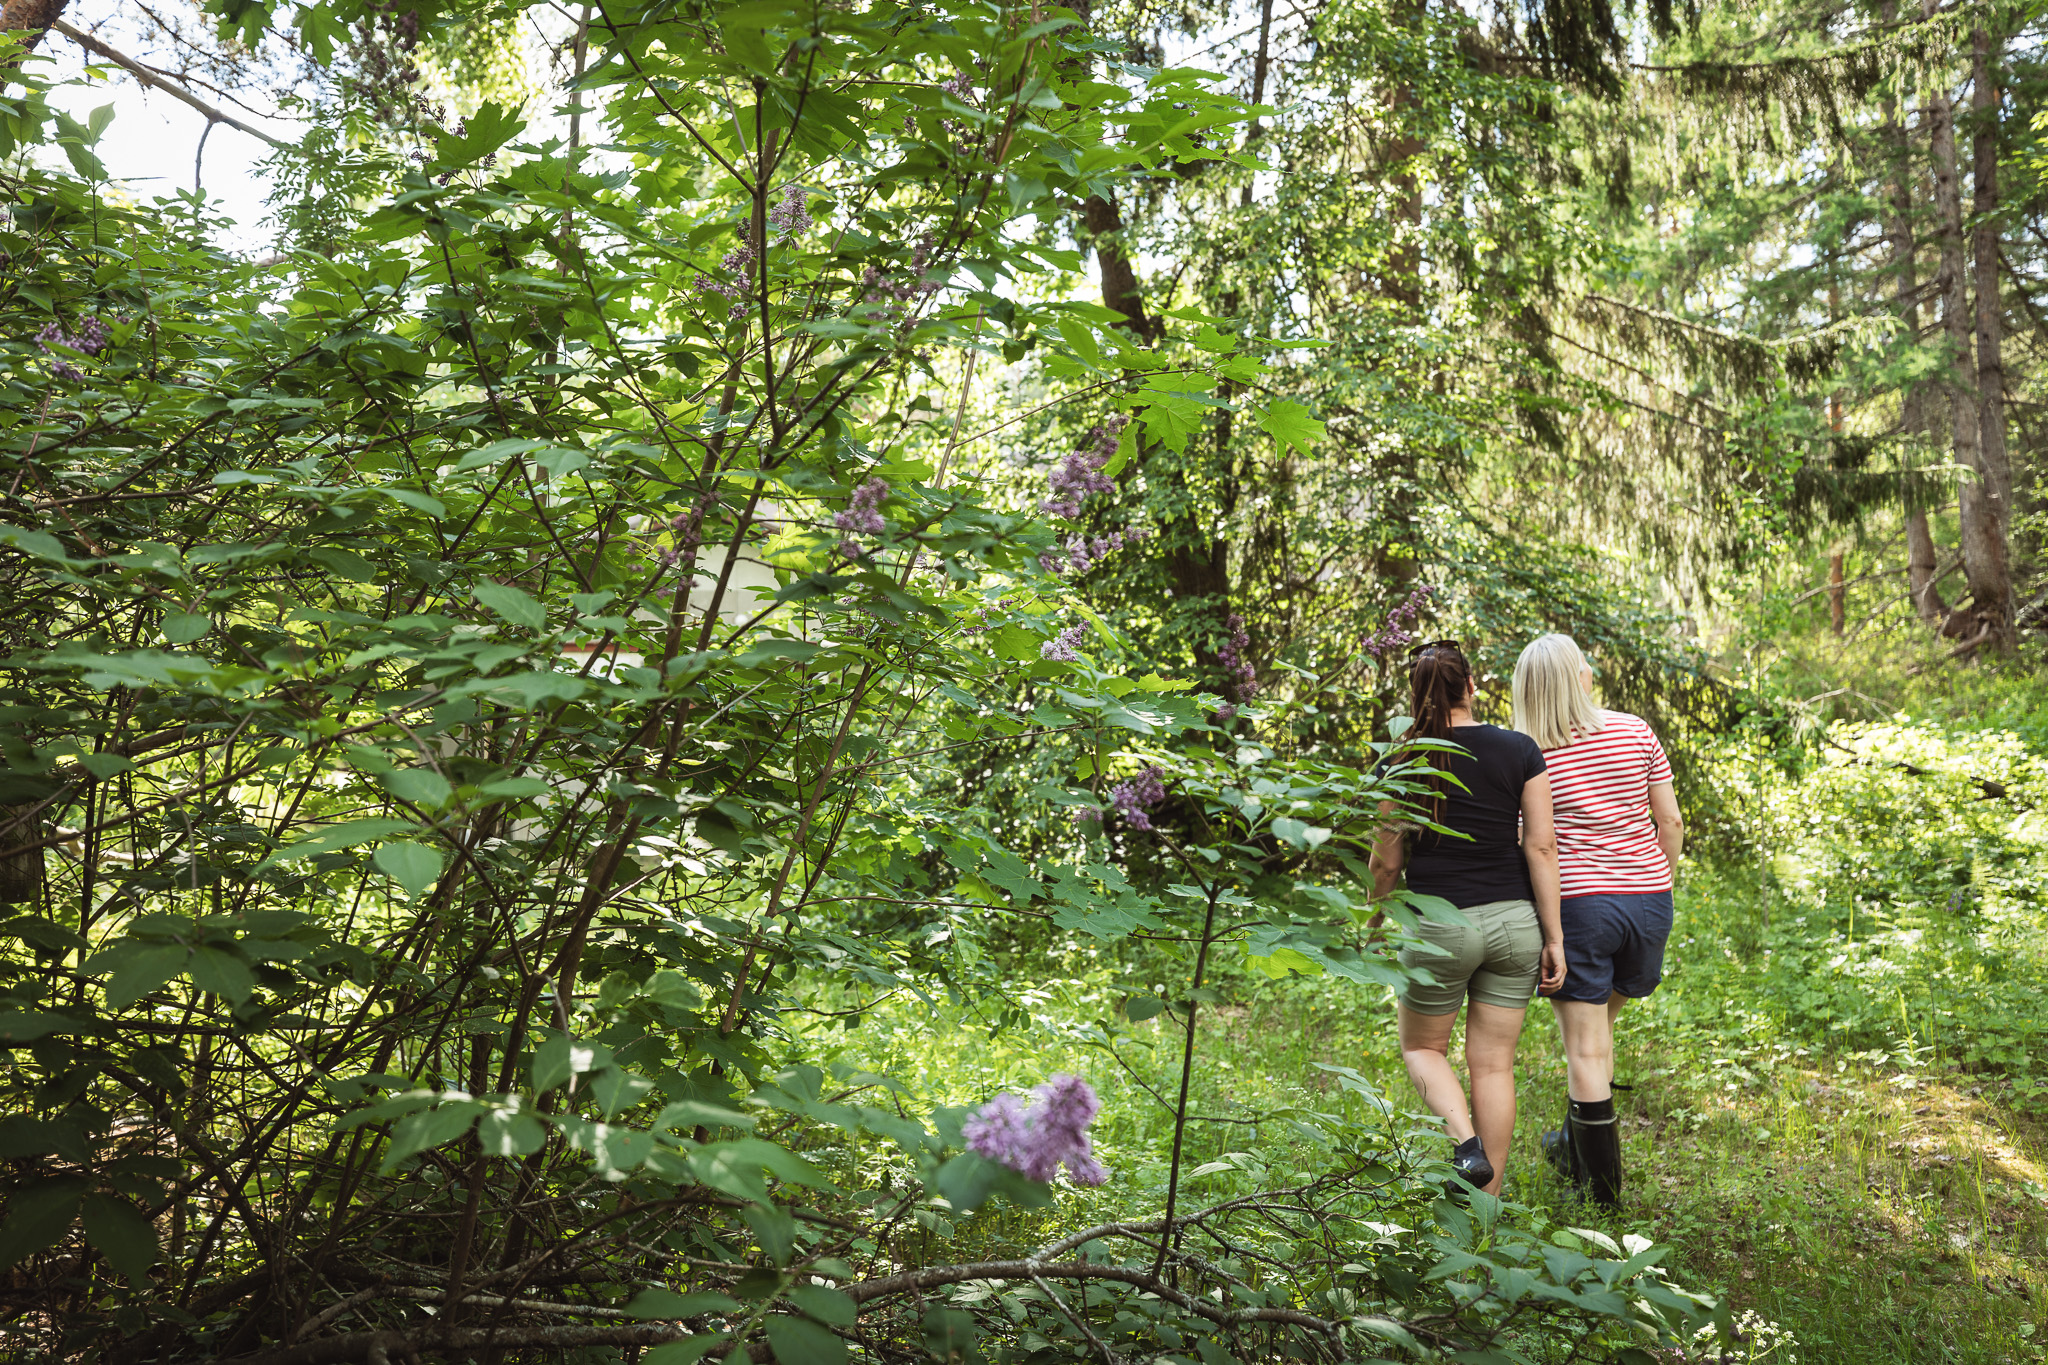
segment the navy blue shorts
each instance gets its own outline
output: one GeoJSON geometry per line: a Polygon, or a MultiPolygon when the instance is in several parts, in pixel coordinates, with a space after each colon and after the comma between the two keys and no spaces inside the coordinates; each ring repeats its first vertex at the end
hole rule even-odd
{"type": "Polygon", "coordinates": [[[1561,918],[1568,973],[1562,988],[1550,999],[1604,1004],[1614,992],[1630,998],[1648,997],[1661,982],[1664,948],[1673,924],[1673,894],[1669,891],[1635,894],[1598,894],[1567,897],[1561,900],[1561,918]]]}

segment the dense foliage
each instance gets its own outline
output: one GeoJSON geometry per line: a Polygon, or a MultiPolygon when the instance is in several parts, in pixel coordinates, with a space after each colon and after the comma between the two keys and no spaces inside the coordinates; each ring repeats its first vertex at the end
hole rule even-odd
{"type": "Polygon", "coordinates": [[[550,7],[217,1],[137,19],[199,88],[282,98],[310,127],[272,157],[275,242],[250,251],[195,193],[144,205],[101,164],[109,111],[85,116],[31,48],[66,36],[63,0],[8,0],[0,131],[0,1335],[19,1355],[68,1360],[784,1360],[1702,1359],[1750,1332],[1644,1238],[1556,1204],[1460,1195],[1387,1061],[1249,1034],[1248,1011],[1292,990],[1370,1031],[1426,896],[1367,903],[1373,830],[1419,791],[1401,716],[1406,646],[1461,635],[1485,676],[1481,717],[1506,721],[1503,678],[1532,634],[1564,628],[1589,648],[1604,700],[1651,717],[1672,753],[1694,838],[1679,971],[1652,1010],[1654,1049],[1716,1051],[1746,1079],[1814,1056],[1964,1066],[2024,1099],[2042,1092],[2038,740],[1957,737],[1870,695],[1969,674],[1989,694],[2029,667],[2042,617],[2033,409],[2042,239],[2034,12],[1534,6],[1491,13],[1355,0],[1306,9],[774,1],[550,7]],[[1281,1053],[1308,1082],[1245,1080],[1281,1053]]]}
{"type": "Polygon", "coordinates": [[[8,898],[5,1246],[26,1349],[70,1358],[325,1360],[364,1354],[514,1358],[659,1346],[658,1360],[747,1352],[793,1362],[924,1354],[1034,1359],[1058,1339],[1100,1349],[1341,1358],[1386,1349],[1503,1360],[1668,1339],[1705,1310],[1659,1278],[1654,1249],[1563,1245],[1440,1197],[1444,1175],[1378,1093],[1296,1121],[1319,1151],[1312,1169],[1218,1201],[1182,1189],[1188,1084],[1220,959],[1390,982],[1399,970],[1361,947],[1363,847],[1406,772],[1268,746],[1312,706],[1254,706],[1255,665],[1237,657],[1230,700],[1119,661],[1118,639],[1059,573],[1104,547],[1056,540],[1136,450],[1181,451],[1222,384],[1242,420],[1299,449],[1318,433],[1301,405],[1268,393],[1275,344],[1219,316],[1168,315],[1134,341],[1100,307],[1045,301],[1032,279],[1074,258],[1014,224],[1223,143],[1247,111],[1195,72],[1098,68],[1074,18],[970,5],[849,11],[765,5],[699,14],[606,12],[578,96],[602,101],[608,146],[519,142],[521,118],[486,102],[342,235],[260,266],[221,253],[192,214],[111,195],[91,147],[104,129],[53,116],[29,66],[7,111],[5,715],[8,898]],[[1183,1021],[1168,1179],[1156,1205],[989,1226],[991,1200],[1043,1208],[1048,1187],[960,1147],[965,1109],[921,1110],[891,1078],[847,1069],[787,1025],[831,981],[844,1027],[892,992],[1004,1005],[1017,944],[1045,932],[1149,945],[1172,970],[1121,1010],[1183,1021]],[[1040,499],[1005,506],[952,463],[974,371],[999,357],[1069,381],[1100,433],[1059,461],[1040,499]],[[1046,761],[1045,799],[1075,817],[1014,840],[949,777],[1026,741],[1046,761]]]}

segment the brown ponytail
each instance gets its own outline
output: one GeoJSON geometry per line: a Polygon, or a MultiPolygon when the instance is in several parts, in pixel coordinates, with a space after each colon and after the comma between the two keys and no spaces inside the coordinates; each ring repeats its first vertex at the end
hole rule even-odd
{"type": "Polygon", "coordinates": [[[1453,710],[1467,706],[1472,675],[1469,661],[1455,644],[1437,644],[1422,648],[1411,665],[1411,711],[1415,726],[1405,738],[1447,740],[1451,737],[1450,715],[1453,710]]]}
{"type": "MultiPolygon", "coordinates": [[[[1451,712],[1468,704],[1472,674],[1469,661],[1455,643],[1439,643],[1422,648],[1411,663],[1411,713],[1414,723],[1403,740],[1451,740],[1451,712]]],[[[1440,822],[1443,813],[1444,787],[1442,754],[1432,753],[1423,756],[1435,773],[1425,781],[1432,793],[1429,803],[1429,819],[1440,822]]],[[[1419,829],[1416,834],[1429,834],[1433,845],[1442,836],[1419,829]]]]}

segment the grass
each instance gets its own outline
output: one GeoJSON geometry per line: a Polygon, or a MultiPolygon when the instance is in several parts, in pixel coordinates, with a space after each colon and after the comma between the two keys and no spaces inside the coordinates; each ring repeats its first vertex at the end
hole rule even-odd
{"type": "MultiPolygon", "coordinates": [[[[1681,884],[1664,988],[1624,1014],[1617,1046],[1628,1182],[1620,1211],[1578,1206],[1539,1163],[1536,1139],[1563,1111],[1564,1067],[1549,1009],[1533,1007],[1521,1046],[1518,1124],[1506,1194],[1560,1222],[1667,1244],[1674,1280],[1784,1327],[1797,1344],[1728,1358],[1850,1365],[2048,1361],[2048,768],[2024,738],[1914,727],[1842,735],[1855,749],[1767,773],[1772,855],[1733,871],[1690,865],[1681,884]],[[1767,860],[1774,879],[1766,895],[1755,879],[1767,860]]],[[[1169,995],[1177,967],[1072,944],[1016,970],[1028,1024],[997,1029],[964,1005],[887,1007],[840,1043],[844,1060],[918,1083],[929,1103],[974,1103],[1066,1068],[1090,1075],[1105,1099],[1097,1143],[1118,1177],[1103,1191],[1067,1193],[1054,1217],[1106,1217],[1156,1206],[1167,1172],[1171,1111],[1156,1098],[1177,1088],[1182,1025],[1168,1014],[1134,1024],[1118,1014],[1137,981],[1169,995]]],[[[1286,1115],[1353,1104],[1323,1065],[1356,1068],[1398,1104],[1415,1104],[1398,1057],[1390,996],[1335,979],[1224,974],[1221,1004],[1203,1011],[1185,1170],[1220,1161],[1283,1182],[1299,1167],[1286,1115]]]]}
{"type": "MultiPolygon", "coordinates": [[[[1624,1207],[1615,1214],[1576,1205],[1539,1164],[1535,1139],[1562,1111],[1563,1064],[1549,1010],[1533,1007],[1522,1043],[1517,1134],[1506,1194],[1569,1224],[1643,1235],[1671,1247],[1674,1279],[1784,1326],[1803,1365],[2048,1360],[2048,1126],[2004,1078],[1970,1071],[1910,1034],[1891,1050],[1834,1048],[1749,1012],[1727,1012],[1725,1029],[1701,1026],[1716,978],[1676,963],[1668,988],[1623,1015],[1617,1065],[1634,1088],[1618,1095],[1629,1176],[1624,1207]]],[[[1049,975],[1025,992],[1037,1027],[967,1041],[958,1015],[904,1012],[848,1038],[849,1058],[923,1082],[934,1101],[971,1102],[1066,1067],[1090,1074],[1105,1094],[1101,1150],[1140,1197],[1162,1180],[1167,1114],[1137,1082],[1167,1089],[1180,1041],[1159,1019],[1128,1027],[1119,1049],[1138,1076],[1123,1071],[1089,1038],[1117,998],[1105,963],[1079,960],[1072,976],[1049,975]]],[[[1394,1041],[1392,1000],[1339,980],[1239,978],[1230,1002],[1204,1015],[1194,1112],[1239,1118],[1338,1105],[1335,1082],[1317,1063],[1356,1067],[1398,1102],[1413,1103],[1394,1041]]],[[[1285,1178],[1289,1148],[1283,1122],[1191,1124],[1187,1170],[1235,1153],[1285,1178]]],[[[1681,892],[1678,935],[1701,955],[1728,952],[1727,906],[1681,892]]]]}

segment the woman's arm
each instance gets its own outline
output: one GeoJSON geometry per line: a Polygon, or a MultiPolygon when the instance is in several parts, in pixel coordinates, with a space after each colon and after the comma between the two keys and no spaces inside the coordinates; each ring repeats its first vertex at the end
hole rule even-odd
{"type": "Polygon", "coordinates": [[[1649,805],[1656,828],[1657,840],[1669,864],[1674,876],[1683,850],[1684,828],[1672,781],[1649,784],[1649,805]]]}
{"type": "MultiPolygon", "coordinates": [[[[1379,823],[1370,860],[1373,901],[1379,901],[1392,891],[1404,868],[1405,850],[1403,833],[1395,816],[1397,808],[1389,799],[1378,804],[1379,823]]],[[[1384,922],[1384,911],[1376,911],[1368,922],[1368,929],[1377,930],[1384,922]]]]}
{"type": "Polygon", "coordinates": [[[1524,783],[1521,800],[1523,853],[1529,869],[1543,941],[1540,990],[1546,994],[1554,993],[1564,982],[1566,971],[1560,916],[1560,883],[1549,774],[1541,773],[1524,783]]]}

